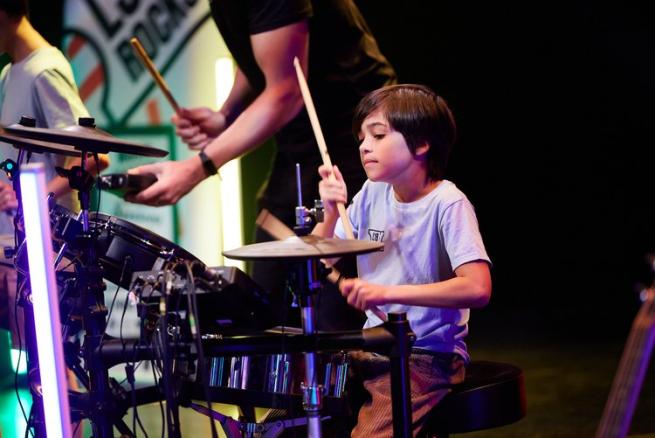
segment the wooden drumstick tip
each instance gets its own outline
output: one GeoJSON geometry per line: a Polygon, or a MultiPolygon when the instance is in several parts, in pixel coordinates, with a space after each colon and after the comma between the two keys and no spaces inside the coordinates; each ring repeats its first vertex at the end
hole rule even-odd
{"type": "Polygon", "coordinates": [[[146,68],[161,91],[177,115],[180,113],[180,106],[172,95],[163,77],[159,72],[137,37],[131,37],[130,43],[135,51],[137,57],[146,68]]]}
{"type": "MultiPolygon", "coordinates": [[[[294,57],[293,63],[297,74],[298,82],[304,102],[321,156],[324,164],[331,169],[332,165],[327,149],[327,147],[320,125],[310,92],[303,72],[298,57],[294,57]]],[[[337,203],[337,208],[344,227],[345,234],[348,239],[354,239],[354,235],[352,230],[352,226],[347,215],[344,203],[337,203]]],[[[329,178],[335,178],[333,172],[329,178]]]]}
{"type": "Polygon", "coordinates": [[[380,319],[385,322],[388,320],[387,315],[378,307],[373,307],[368,310],[370,310],[380,319]]]}

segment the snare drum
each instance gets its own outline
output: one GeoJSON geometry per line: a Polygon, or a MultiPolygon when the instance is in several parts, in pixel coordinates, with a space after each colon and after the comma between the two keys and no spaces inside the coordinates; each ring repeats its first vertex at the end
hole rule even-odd
{"type": "MultiPolygon", "coordinates": [[[[304,355],[300,353],[288,354],[261,355],[230,357],[213,357],[210,362],[209,383],[210,387],[220,387],[283,394],[302,394],[301,385],[305,383],[304,355]]],[[[344,352],[330,354],[326,353],[317,353],[317,360],[316,375],[317,381],[322,387],[324,396],[342,398],[344,394],[350,360],[348,354],[344,352]]]]}
{"type": "MultiPolygon", "coordinates": [[[[177,245],[158,235],[141,227],[119,218],[96,212],[91,212],[89,216],[89,227],[95,237],[95,250],[103,269],[103,277],[127,290],[130,286],[133,272],[142,271],[159,270],[163,268],[165,263],[171,261],[181,261],[201,263],[197,258],[177,245]]],[[[69,245],[65,255],[72,260],[77,254],[77,237],[82,231],[82,224],[79,215],[60,205],[56,204],[50,207],[50,219],[54,251],[58,251],[65,242],[69,245]]]]}
{"type": "Polygon", "coordinates": [[[132,273],[139,271],[161,270],[166,262],[182,261],[203,264],[194,256],[177,245],[158,235],[125,220],[115,217],[100,213],[91,213],[89,218],[90,226],[97,234],[96,250],[106,279],[126,289],[130,287],[132,273]]]}

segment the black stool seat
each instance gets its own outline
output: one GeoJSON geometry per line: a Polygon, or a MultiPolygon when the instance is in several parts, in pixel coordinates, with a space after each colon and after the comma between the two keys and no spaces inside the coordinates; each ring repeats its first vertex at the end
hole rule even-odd
{"type": "Polygon", "coordinates": [[[526,413],[526,402],[523,373],[520,369],[512,365],[503,363],[483,361],[472,361],[467,368],[464,382],[453,387],[451,393],[436,407],[428,414],[428,418],[422,432],[422,436],[433,436],[444,437],[451,433],[462,433],[497,427],[513,423],[524,417],[526,413]]]}

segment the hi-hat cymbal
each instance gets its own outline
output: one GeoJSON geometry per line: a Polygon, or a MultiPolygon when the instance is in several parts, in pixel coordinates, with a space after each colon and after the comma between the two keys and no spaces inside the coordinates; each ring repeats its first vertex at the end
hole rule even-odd
{"type": "Polygon", "coordinates": [[[117,138],[112,136],[106,132],[96,128],[77,125],[73,125],[65,128],[34,128],[28,127],[18,124],[13,124],[4,128],[7,132],[15,136],[33,140],[69,145],[77,150],[96,153],[105,153],[114,152],[153,157],[163,157],[169,154],[167,151],[138,143],[117,138]]]}
{"type": "Polygon", "coordinates": [[[241,260],[282,260],[338,257],[350,254],[362,254],[380,250],[384,247],[383,243],[361,240],[347,240],[331,238],[324,238],[312,235],[299,237],[295,236],[283,240],[259,243],[248,245],[235,249],[223,252],[223,255],[229,258],[241,260]]]}
{"type": "Polygon", "coordinates": [[[81,152],[73,147],[68,145],[36,140],[17,136],[9,133],[0,126],[0,140],[13,145],[14,147],[26,150],[35,153],[51,153],[77,157],[81,156],[81,152]]]}

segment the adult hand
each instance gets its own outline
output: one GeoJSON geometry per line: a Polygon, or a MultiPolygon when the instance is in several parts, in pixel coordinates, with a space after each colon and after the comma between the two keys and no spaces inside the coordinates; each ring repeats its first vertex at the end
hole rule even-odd
{"type": "Polygon", "coordinates": [[[129,202],[139,203],[154,206],[161,206],[174,204],[191,190],[205,178],[205,173],[198,157],[193,157],[182,161],[168,161],[155,163],[141,166],[129,170],[128,173],[137,174],[142,174],[153,173],[157,178],[157,182],[140,192],[126,197],[129,202]]]}
{"type": "Polygon", "coordinates": [[[324,209],[326,215],[338,216],[338,212],[336,204],[340,202],[345,204],[347,200],[347,189],[342,175],[336,165],[332,167],[332,169],[325,165],[321,165],[318,170],[319,174],[322,179],[319,183],[319,191],[320,197],[323,202],[324,209]],[[330,178],[333,173],[334,178],[330,178]]]}
{"type": "Polygon", "coordinates": [[[12,186],[8,184],[3,181],[0,181],[0,211],[6,212],[16,210],[18,206],[17,198],[12,186]]]}
{"type": "Polygon", "coordinates": [[[190,149],[197,150],[204,148],[210,141],[221,133],[228,126],[225,117],[221,111],[214,111],[205,107],[198,107],[196,108],[181,108],[178,114],[174,114],[171,119],[172,123],[176,126],[176,134],[180,137],[182,141],[188,145],[190,149]]]}
{"type": "Polygon", "coordinates": [[[369,283],[358,278],[352,279],[344,279],[339,283],[339,288],[342,294],[350,305],[360,310],[364,311],[386,303],[387,287],[380,285],[369,283]]]}

